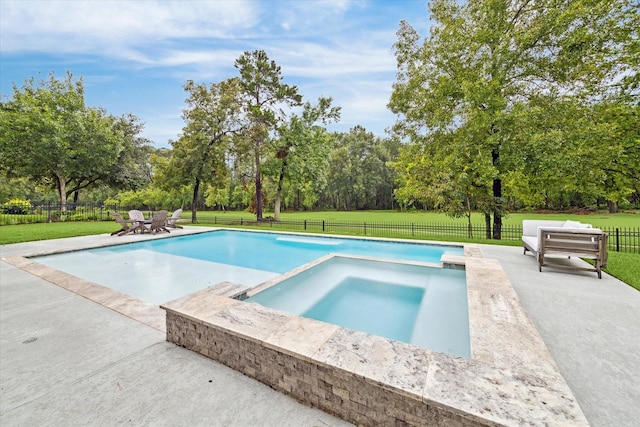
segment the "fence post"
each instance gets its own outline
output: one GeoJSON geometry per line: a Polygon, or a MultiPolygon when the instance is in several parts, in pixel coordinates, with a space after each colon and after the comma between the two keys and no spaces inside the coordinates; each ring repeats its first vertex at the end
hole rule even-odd
{"type": "Polygon", "coordinates": [[[411,223],[411,235],[414,236],[415,236],[414,225],[414,223],[411,223]]]}
{"type": "Polygon", "coordinates": [[[325,220],[323,220],[322,223],[322,231],[325,232],[325,220]]]}
{"type": "Polygon", "coordinates": [[[243,224],[243,218],[241,218],[240,223],[241,227],[243,224]]]}
{"type": "Polygon", "coordinates": [[[616,228],[616,252],[619,252],[619,228],[616,228]]]}
{"type": "Polygon", "coordinates": [[[305,218],[304,223],[304,230],[307,230],[307,221],[305,218]]]}
{"type": "Polygon", "coordinates": [[[368,234],[367,233],[366,228],[366,222],[364,222],[364,235],[368,234]]]}

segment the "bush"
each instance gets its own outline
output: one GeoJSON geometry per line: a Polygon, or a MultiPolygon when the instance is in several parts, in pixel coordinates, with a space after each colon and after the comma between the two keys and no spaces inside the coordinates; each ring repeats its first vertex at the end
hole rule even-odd
{"type": "Polygon", "coordinates": [[[33,208],[31,204],[28,200],[18,199],[12,199],[3,204],[3,210],[5,214],[26,214],[30,213],[33,208]]]}

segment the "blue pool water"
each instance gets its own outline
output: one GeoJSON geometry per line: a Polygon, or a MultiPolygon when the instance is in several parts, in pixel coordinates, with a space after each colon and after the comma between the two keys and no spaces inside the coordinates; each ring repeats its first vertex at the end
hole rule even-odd
{"type": "Polygon", "coordinates": [[[371,256],[394,259],[439,263],[444,253],[462,255],[462,247],[389,242],[269,233],[221,230],[193,235],[167,238],[39,257],[38,262],[151,303],[160,304],[221,282],[228,281],[253,287],[304,264],[330,253],[371,256]]]}
{"type": "Polygon", "coordinates": [[[149,241],[100,249],[106,253],[115,253],[137,249],[142,249],[184,257],[276,273],[284,273],[330,253],[353,255],[373,256],[383,258],[439,263],[444,253],[462,255],[463,251],[462,247],[389,242],[355,239],[344,239],[321,237],[221,230],[213,232],[167,239],[149,241]]]}
{"type": "Polygon", "coordinates": [[[250,297],[247,301],[257,303],[272,308],[388,338],[463,357],[470,358],[468,307],[465,271],[389,262],[380,262],[340,257],[334,257],[284,280],[250,297]]]}

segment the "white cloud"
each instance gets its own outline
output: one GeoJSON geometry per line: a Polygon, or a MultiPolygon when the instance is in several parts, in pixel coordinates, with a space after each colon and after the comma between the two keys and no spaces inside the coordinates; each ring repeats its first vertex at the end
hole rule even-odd
{"type": "Polygon", "coordinates": [[[249,1],[217,2],[202,1],[182,2],[158,1],[36,1],[3,0],[0,17],[0,34],[2,38],[2,52],[28,51],[72,53],[93,53],[97,49],[115,52],[124,47],[162,42],[170,39],[211,37],[224,39],[233,37],[256,24],[257,17],[254,3],[249,1]]]}
{"type": "MultiPolygon", "coordinates": [[[[183,127],[179,111],[184,107],[182,85],[188,78],[200,82],[212,82],[238,75],[233,63],[246,50],[263,49],[281,67],[285,82],[297,85],[306,100],[314,101],[320,96],[334,97],[334,104],[342,107],[342,127],[360,124],[380,135],[393,119],[386,107],[396,70],[396,64],[392,49],[399,20],[411,10],[423,9],[423,5],[413,2],[334,0],[265,1],[261,0],[173,1],[104,0],[100,1],[67,0],[0,0],[0,53],[15,60],[14,73],[26,72],[20,57],[39,58],[29,70],[37,68],[45,74],[54,69],[70,68],[77,75],[84,75],[87,88],[91,87],[92,100],[102,105],[106,101],[118,104],[105,106],[109,110],[127,108],[146,122],[146,134],[161,144],[169,138],[174,139],[183,127]]],[[[0,79],[4,88],[10,80],[19,81],[30,76],[8,75],[0,79]]]]}

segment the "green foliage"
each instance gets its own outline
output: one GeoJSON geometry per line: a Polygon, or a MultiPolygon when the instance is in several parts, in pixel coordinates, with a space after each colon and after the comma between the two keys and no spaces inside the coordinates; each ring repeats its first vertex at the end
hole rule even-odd
{"type": "Polygon", "coordinates": [[[276,182],[276,194],[274,210],[274,219],[279,220],[280,211],[286,179],[290,189],[295,187],[302,195],[302,205],[308,208],[312,207],[318,199],[319,195],[325,184],[323,171],[329,167],[328,156],[334,140],[319,123],[326,124],[338,120],[340,116],[340,107],[331,107],[332,99],[321,97],[315,106],[308,102],[304,104],[302,113],[298,115],[292,115],[287,123],[278,129],[278,138],[274,139],[271,148],[274,156],[265,163],[265,174],[273,177],[276,182]]]}
{"type": "Polygon", "coordinates": [[[86,107],[82,80],[75,80],[69,72],[64,80],[57,80],[52,72],[48,79],[36,82],[33,78],[26,81],[21,89],[14,84],[12,98],[0,106],[0,162],[11,175],[26,177],[57,189],[60,203],[64,206],[69,195],[100,182],[118,182],[117,173],[124,170],[127,148],[131,148],[131,141],[139,130],[131,118],[114,118],[101,109],[86,107]]]}
{"type": "Polygon", "coordinates": [[[360,126],[356,126],[347,133],[334,133],[335,144],[328,158],[327,186],[321,194],[320,207],[343,210],[389,208],[393,206],[393,185],[395,177],[392,171],[387,167],[387,163],[395,159],[397,149],[393,140],[376,138],[373,134],[360,126]]]}
{"type": "Polygon", "coordinates": [[[393,131],[406,142],[394,167],[400,176],[397,197],[406,204],[417,201],[437,207],[455,216],[471,209],[478,209],[494,215],[493,235],[499,238],[505,199],[520,198],[528,207],[604,198],[614,204],[637,192],[639,163],[637,146],[639,139],[637,105],[637,48],[638,16],[625,1],[574,1],[506,2],[487,0],[462,3],[454,0],[434,0],[430,5],[432,24],[430,35],[422,42],[417,32],[406,22],[401,23],[395,48],[399,74],[388,106],[400,117],[393,131]]]}
{"type": "Polygon", "coordinates": [[[298,87],[283,83],[283,78],[280,67],[273,61],[269,59],[265,51],[261,50],[257,50],[250,52],[244,52],[234,63],[240,74],[240,94],[243,111],[248,123],[245,141],[250,142],[253,152],[255,184],[255,201],[254,205],[257,219],[262,220],[263,204],[262,169],[261,160],[268,148],[267,144],[269,133],[277,128],[284,118],[284,109],[300,106],[302,102],[302,97],[298,92],[298,87]]]}
{"type": "MultiPolygon", "coordinates": [[[[210,185],[220,185],[228,174],[225,155],[233,139],[233,135],[241,129],[239,94],[240,87],[238,79],[229,79],[220,83],[211,85],[197,84],[190,80],[185,84],[184,89],[188,92],[187,105],[183,112],[185,123],[181,137],[172,143],[173,149],[168,160],[160,157],[153,158],[157,168],[156,181],[161,188],[173,194],[182,193],[189,187],[191,195],[192,220],[196,222],[196,211],[205,186],[210,185]]],[[[183,201],[180,206],[186,205],[183,201]]]]}
{"type": "Polygon", "coordinates": [[[137,207],[147,207],[153,210],[159,210],[164,209],[169,210],[173,210],[187,205],[190,195],[189,188],[185,186],[170,192],[156,187],[150,186],[140,190],[119,192],[116,196],[107,198],[104,202],[105,205],[112,206],[137,207]]]}
{"type": "Polygon", "coordinates": [[[26,214],[30,213],[33,208],[30,201],[21,199],[11,199],[3,204],[2,208],[5,214],[26,214]]]}

